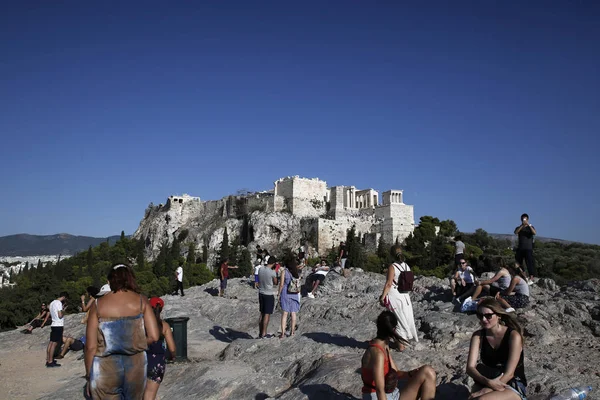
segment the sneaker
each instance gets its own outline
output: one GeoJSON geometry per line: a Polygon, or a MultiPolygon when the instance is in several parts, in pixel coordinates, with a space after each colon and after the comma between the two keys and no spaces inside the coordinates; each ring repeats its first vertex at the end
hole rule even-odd
{"type": "Polygon", "coordinates": [[[51,363],[46,362],[46,367],[48,368],[57,367],[61,367],[61,364],[56,363],[56,361],[54,361],[51,363]]]}
{"type": "Polygon", "coordinates": [[[467,302],[471,302],[472,301],[472,297],[470,296],[466,298],[462,303],[463,304],[467,302]]]}
{"type": "Polygon", "coordinates": [[[461,305],[462,304],[459,298],[454,298],[453,301],[453,303],[457,305],[461,305]]]}
{"type": "Polygon", "coordinates": [[[315,298],[314,293],[313,295],[310,291],[307,296],[309,298],[313,299],[315,298]]]}
{"type": "Polygon", "coordinates": [[[515,309],[511,307],[510,307],[506,309],[505,308],[505,312],[510,313],[515,312],[515,309]]]}

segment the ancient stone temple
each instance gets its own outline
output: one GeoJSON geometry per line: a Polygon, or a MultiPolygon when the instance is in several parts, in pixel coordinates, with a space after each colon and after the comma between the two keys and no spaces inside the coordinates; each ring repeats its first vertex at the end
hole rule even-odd
{"type": "Polygon", "coordinates": [[[295,176],[277,179],[272,190],[225,197],[219,200],[203,201],[199,198],[186,195],[169,197],[165,205],[150,206],[134,237],[144,237],[150,257],[156,254],[161,243],[171,241],[180,230],[187,229],[191,238],[214,252],[222,239],[223,228],[227,227],[230,237],[238,237],[243,245],[257,243],[271,247],[296,247],[302,242],[307,242],[311,248],[322,254],[346,238],[347,231],[353,226],[367,248],[375,249],[381,237],[387,244],[403,241],[414,230],[414,210],[412,205],[404,204],[403,190],[388,190],[381,194],[373,188],[357,190],[356,186],[338,186],[328,187],[326,182],[317,178],[305,178],[295,176]]]}

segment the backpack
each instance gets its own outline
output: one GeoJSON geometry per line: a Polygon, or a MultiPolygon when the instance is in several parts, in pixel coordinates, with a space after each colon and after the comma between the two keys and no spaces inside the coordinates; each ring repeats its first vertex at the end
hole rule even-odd
{"type": "Polygon", "coordinates": [[[301,289],[301,282],[300,278],[294,278],[290,272],[291,279],[287,287],[287,291],[289,294],[293,294],[300,293],[301,289]]]}
{"type": "Polygon", "coordinates": [[[399,269],[400,273],[398,281],[393,283],[397,285],[397,290],[400,292],[404,292],[413,291],[414,273],[410,269],[406,263],[399,264],[393,263],[394,267],[399,269]]]}

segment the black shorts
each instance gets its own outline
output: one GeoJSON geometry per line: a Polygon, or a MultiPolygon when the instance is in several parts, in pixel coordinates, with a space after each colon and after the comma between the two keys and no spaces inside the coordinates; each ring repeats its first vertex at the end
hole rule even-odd
{"type": "Polygon", "coordinates": [[[61,343],[62,341],[63,333],[63,329],[65,329],[61,326],[62,327],[51,327],[50,340],[52,342],[61,343]]]}
{"type": "Polygon", "coordinates": [[[324,281],[326,277],[325,275],[321,274],[313,274],[312,278],[313,282],[315,281],[319,281],[319,284],[322,284],[324,281]]]}
{"type": "Polygon", "coordinates": [[[489,292],[490,296],[494,296],[498,293],[502,292],[505,289],[502,289],[496,286],[492,285],[490,285],[490,289],[489,292]]]}
{"type": "Polygon", "coordinates": [[[274,310],[275,301],[275,297],[274,295],[270,295],[260,294],[259,292],[259,305],[260,313],[263,314],[272,314],[274,310]]]}
{"type": "Polygon", "coordinates": [[[83,342],[77,339],[75,339],[73,343],[69,346],[69,350],[74,351],[79,351],[83,350],[84,346],[83,342]]]}

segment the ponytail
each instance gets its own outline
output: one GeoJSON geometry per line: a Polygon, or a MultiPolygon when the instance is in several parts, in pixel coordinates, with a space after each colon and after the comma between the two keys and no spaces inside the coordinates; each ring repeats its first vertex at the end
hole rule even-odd
{"type": "Polygon", "coordinates": [[[394,244],[390,249],[390,254],[394,261],[402,263],[405,261],[404,255],[402,253],[402,248],[400,244],[394,244]]]}
{"type": "Polygon", "coordinates": [[[160,305],[156,305],[158,306],[152,308],[152,309],[154,313],[159,330],[159,331],[162,336],[163,326],[162,320],[160,316],[160,315],[162,311],[162,307],[160,305]]]}

